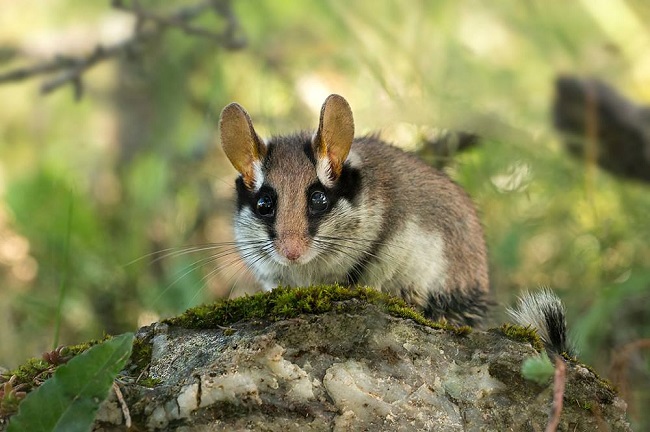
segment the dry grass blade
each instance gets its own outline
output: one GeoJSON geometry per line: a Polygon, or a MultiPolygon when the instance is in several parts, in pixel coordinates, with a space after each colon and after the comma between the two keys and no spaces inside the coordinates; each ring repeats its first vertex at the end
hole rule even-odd
{"type": "Polygon", "coordinates": [[[130,412],[118,384],[115,381],[112,386],[113,389],[120,404],[123,415],[125,421],[125,425],[127,429],[131,428],[132,424],[131,415],[130,417],[130,412]]]}

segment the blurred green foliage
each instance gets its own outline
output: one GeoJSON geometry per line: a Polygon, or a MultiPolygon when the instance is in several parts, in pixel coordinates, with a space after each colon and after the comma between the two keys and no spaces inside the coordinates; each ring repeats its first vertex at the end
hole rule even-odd
{"type": "MultiPolygon", "coordinates": [[[[218,147],[215,132],[219,109],[235,99],[248,109],[262,135],[314,127],[319,106],[330,92],[342,93],[352,105],[359,134],[378,130],[383,137],[409,149],[445,130],[474,131],[484,138],[478,147],[455,157],[446,170],[471,193],[481,210],[490,250],[494,293],[499,304],[511,304],[520,290],[548,284],[565,300],[582,359],[608,377],[614,354],[622,345],[650,336],[650,186],[617,179],[586,162],[568,157],[551,125],[550,108],[554,78],[561,73],[600,77],[640,103],[650,101],[650,7],[641,0],[624,2],[458,1],[369,2],[361,1],[230,1],[249,43],[242,51],[227,51],[216,42],[171,29],[127,57],[104,62],[84,74],[85,97],[76,103],[69,88],[41,97],[36,80],[0,85],[0,364],[8,367],[51,347],[61,282],[65,283],[61,343],[72,343],[110,333],[120,333],[214,298],[254,292],[254,283],[228,248],[193,252],[183,247],[231,240],[230,223],[234,173],[218,147]],[[69,204],[73,207],[69,245],[66,249],[69,204]],[[177,252],[160,260],[168,248],[177,252]]],[[[58,54],[83,55],[100,43],[108,44],[127,36],[133,27],[133,18],[102,3],[67,0],[46,3],[30,0],[0,4],[2,37],[2,69],[31,64],[58,54]]],[[[650,403],[649,353],[638,352],[625,363],[632,388],[630,413],[641,428],[650,426],[640,409],[650,403]]],[[[140,4],[163,13],[191,2],[150,2],[140,4]]],[[[219,29],[224,23],[216,17],[201,16],[195,24],[219,29]]],[[[505,320],[498,309],[494,323],[505,320]]]]}

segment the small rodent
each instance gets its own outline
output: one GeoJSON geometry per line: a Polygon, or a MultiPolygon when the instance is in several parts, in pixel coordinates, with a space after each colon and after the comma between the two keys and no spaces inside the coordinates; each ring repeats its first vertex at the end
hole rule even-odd
{"type": "MultiPolygon", "coordinates": [[[[278,286],[303,286],[332,283],[365,285],[399,296],[422,311],[425,316],[433,320],[445,319],[455,325],[479,325],[485,318],[490,304],[487,254],[482,227],[473,203],[464,190],[441,172],[425,164],[414,156],[388,144],[373,135],[355,138],[352,110],[344,97],[334,94],[326,99],[321,109],[319,125],[315,133],[303,132],[263,140],[255,131],[250,117],[240,104],[232,103],[221,112],[220,126],[222,146],[231,163],[240,174],[236,181],[237,205],[234,220],[235,240],[242,258],[266,291],[278,286]]],[[[521,316],[531,316],[525,310],[521,316]]]]}

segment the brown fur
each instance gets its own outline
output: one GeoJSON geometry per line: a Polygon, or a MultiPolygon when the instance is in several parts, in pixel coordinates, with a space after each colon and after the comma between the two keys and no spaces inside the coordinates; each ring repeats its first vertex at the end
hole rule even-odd
{"type": "Polygon", "coordinates": [[[481,225],[471,200],[464,190],[452,181],[443,173],[425,164],[416,157],[384,143],[373,137],[357,139],[352,148],[360,155],[366,168],[363,172],[369,186],[369,193],[379,201],[392,203],[385,213],[384,229],[388,237],[399,234],[406,214],[419,215],[422,229],[431,232],[440,232],[445,240],[445,253],[450,264],[446,289],[468,291],[478,286],[483,291],[489,291],[488,269],[485,243],[481,225]]]}
{"type": "Polygon", "coordinates": [[[265,146],[258,137],[246,112],[238,105],[226,107],[221,122],[223,147],[232,163],[242,174],[246,190],[241,190],[239,199],[254,204],[242,205],[235,218],[236,237],[245,260],[267,290],[279,284],[295,285],[356,282],[394,293],[422,309],[433,319],[444,318],[458,324],[473,324],[481,321],[486,311],[489,287],[487,259],[482,229],[472,202],[465,192],[444,174],[428,166],[415,157],[387,144],[372,136],[353,140],[354,124],[350,107],[342,97],[333,94],[324,103],[317,132],[313,137],[306,133],[272,138],[265,146]],[[313,188],[326,194],[333,204],[323,214],[310,214],[309,199],[313,188]],[[273,215],[266,217],[255,214],[255,204],[260,196],[270,196],[266,190],[274,190],[273,215]],[[345,184],[352,190],[341,190],[345,184]]]}
{"type": "Polygon", "coordinates": [[[281,249],[280,253],[287,252],[293,256],[295,251],[303,253],[310,244],[306,215],[307,204],[305,193],[305,189],[316,180],[315,171],[307,169],[312,165],[303,152],[296,152],[297,148],[292,141],[281,141],[276,144],[266,164],[275,168],[268,171],[265,179],[275,189],[283,192],[278,195],[277,213],[275,229],[277,234],[275,242],[276,246],[281,249]]]}

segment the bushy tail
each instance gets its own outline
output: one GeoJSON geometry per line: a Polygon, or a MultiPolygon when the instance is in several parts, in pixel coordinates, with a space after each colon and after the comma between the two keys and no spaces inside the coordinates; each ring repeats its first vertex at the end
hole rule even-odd
{"type": "Polygon", "coordinates": [[[507,312],[510,316],[518,325],[527,326],[534,328],[550,353],[560,354],[565,353],[571,356],[575,355],[574,348],[568,339],[566,325],[565,310],[561,301],[553,291],[547,288],[532,293],[526,292],[520,297],[515,308],[508,308],[507,312]]]}

